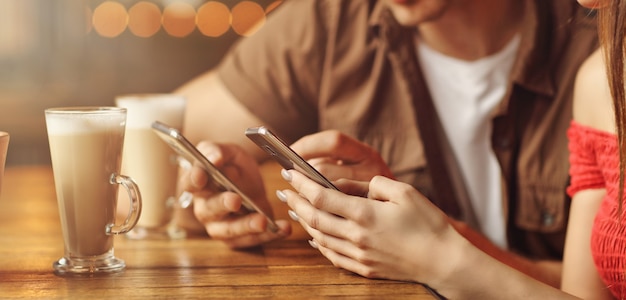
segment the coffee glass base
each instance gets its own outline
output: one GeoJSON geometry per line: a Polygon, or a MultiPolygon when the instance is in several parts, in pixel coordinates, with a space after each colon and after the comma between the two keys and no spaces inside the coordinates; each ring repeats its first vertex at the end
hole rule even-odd
{"type": "Polygon", "coordinates": [[[186,231],[176,226],[169,225],[164,227],[158,228],[148,228],[139,226],[135,226],[132,230],[125,234],[126,238],[135,240],[146,239],[182,239],[186,237],[186,231]]]}
{"type": "Polygon", "coordinates": [[[103,273],[113,273],[122,271],[125,267],[125,262],[122,260],[117,258],[110,253],[90,258],[71,258],[63,257],[53,263],[54,272],[58,275],[93,275],[103,273]]]}

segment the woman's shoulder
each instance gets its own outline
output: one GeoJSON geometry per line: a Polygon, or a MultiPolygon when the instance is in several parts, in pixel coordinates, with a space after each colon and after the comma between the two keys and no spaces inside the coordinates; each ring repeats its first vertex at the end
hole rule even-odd
{"type": "Polygon", "coordinates": [[[583,125],[604,131],[615,133],[615,128],[613,102],[610,94],[603,53],[599,48],[582,64],[578,72],[574,88],[573,103],[573,110],[574,120],[583,125]]]}

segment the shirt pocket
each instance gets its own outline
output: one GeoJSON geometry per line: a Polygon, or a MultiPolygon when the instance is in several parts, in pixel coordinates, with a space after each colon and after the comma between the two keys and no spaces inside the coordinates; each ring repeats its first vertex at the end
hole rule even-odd
{"type": "Polygon", "coordinates": [[[534,183],[520,183],[517,202],[513,204],[515,205],[514,216],[515,224],[522,230],[544,233],[554,233],[562,231],[566,228],[567,218],[569,210],[570,199],[566,194],[564,185],[550,185],[534,183]]]}

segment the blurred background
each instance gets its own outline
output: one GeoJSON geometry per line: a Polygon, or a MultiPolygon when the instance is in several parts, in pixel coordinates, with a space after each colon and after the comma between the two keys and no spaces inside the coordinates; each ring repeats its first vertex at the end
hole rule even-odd
{"type": "Polygon", "coordinates": [[[185,82],[215,66],[237,39],[252,35],[264,24],[266,16],[282,2],[274,0],[124,0],[106,1],[84,0],[0,0],[0,131],[8,131],[11,136],[6,165],[49,164],[50,160],[43,110],[50,107],[86,105],[113,105],[116,94],[170,92],[185,82]]]}

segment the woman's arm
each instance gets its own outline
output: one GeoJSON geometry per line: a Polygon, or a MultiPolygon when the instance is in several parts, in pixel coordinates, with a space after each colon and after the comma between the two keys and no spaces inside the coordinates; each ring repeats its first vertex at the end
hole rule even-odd
{"type": "Polygon", "coordinates": [[[613,299],[609,291],[600,279],[593,261],[590,249],[591,230],[594,218],[605,194],[605,189],[596,189],[594,190],[584,190],[579,192],[573,197],[565,246],[562,281],[561,289],[564,291],[585,299],[613,299]]]}
{"type": "Polygon", "coordinates": [[[448,221],[447,216],[411,186],[380,176],[374,177],[369,184],[343,180],[336,182],[341,190],[354,196],[323,188],[296,171],[285,171],[284,176],[298,192],[287,190],[279,192],[298,217],[300,223],[312,237],[319,250],[335,265],[369,278],[382,278],[425,283],[447,297],[457,299],[526,299],[530,297],[541,299],[565,299],[573,297],[531,278],[516,270],[505,265],[479,250],[459,234],[448,221]]]}
{"type": "MultiPolygon", "coordinates": [[[[602,282],[593,261],[590,244],[593,221],[606,193],[604,188],[580,190],[573,196],[565,245],[562,280],[561,289],[574,295],[587,299],[612,299],[611,294],[602,282]]],[[[574,90],[573,108],[575,122],[607,132],[615,132],[615,125],[612,107],[612,99],[609,92],[605,67],[601,50],[598,50],[587,59],[578,72],[574,90]]]]}

